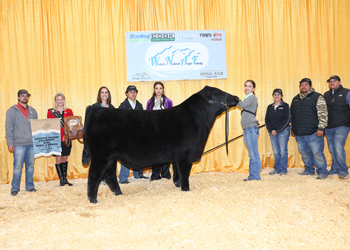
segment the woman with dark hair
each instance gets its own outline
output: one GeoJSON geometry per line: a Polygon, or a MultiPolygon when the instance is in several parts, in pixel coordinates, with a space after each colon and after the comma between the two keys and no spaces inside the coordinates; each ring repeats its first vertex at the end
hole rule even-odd
{"type": "Polygon", "coordinates": [[[258,104],[257,98],[254,94],[256,83],[252,80],[247,80],[244,85],[244,90],[246,95],[243,101],[238,101],[240,102],[236,105],[242,109],[241,114],[242,115],[241,124],[244,130],[243,137],[244,135],[244,141],[248,151],[250,157],[249,168],[249,175],[247,179],[244,179],[244,181],[261,180],[260,174],[261,168],[261,162],[258,150],[258,144],[259,128],[257,124],[259,122],[255,118],[256,113],[258,104]]]}
{"type": "MultiPolygon", "coordinates": [[[[151,98],[149,99],[147,103],[146,110],[158,110],[165,109],[173,107],[173,105],[172,100],[167,97],[166,96],[164,92],[164,86],[162,82],[155,82],[154,85],[154,91],[151,98]]],[[[169,163],[164,165],[152,166],[152,171],[151,180],[158,180],[162,178],[166,178],[170,180],[171,176],[169,169],[169,163]]]]}
{"type": "MultiPolygon", "coordinates": [[[[111,104],[111,96],[110,92],[108,88],[104,86],[101,86],[98,92],[97,98],[97,102],[92,105],[92,106],[96,107],[113,108],[115,107],[111,104]]],[[[103,178],[101,182],[104,186],[105,185],[104,178],[103,178]]]]}
{"type": "Polygon", "coordinates": [[[267,109],[265,118],[265,122],[267,130],[268,130],[275,158],[274,169],[270,174],[271,175],[277,174],[284,175],[287,173],[288,157],[288,148],[287,148],[290,135],[290,128],[289,124],[290,120],[290,112],[289,105],[282,100],[283,94],[282,89],[275,89],[272,95],[275,103],[270,104],[267,109]]]}
{"type": "Polygon", "coordinates": [[[68,161],[67,161],[69,154],[70,156],[72,144],[70,143],[68,147],[64,142],[65,142],[64,133],[64,118],[66,117],[73,116],[73,114],[72,110],[66,107],[65,97],[63,93],[62,92],[58,92],[55,96],[54,98],[55,108],[49,109],[47,114],[47,118],[61,118],[61,155],[54,156],[56,157],[56,164],[55,164],[58,175],[60,179],[60,186],[63,186],[67,184],[68,186],[72,186],[74,184],[69,183],[66,177],[67,175],[68,161]]]}
{"type": "Polygon", "coordinates": [[[111,103],[111,96],[110,92],[108,88],[104,86],[100,87],[100,88],[98,92],[97,98],[97,102],[91,106],[100,107],[111,108],[115,108],[114,107],[111,103]]]}

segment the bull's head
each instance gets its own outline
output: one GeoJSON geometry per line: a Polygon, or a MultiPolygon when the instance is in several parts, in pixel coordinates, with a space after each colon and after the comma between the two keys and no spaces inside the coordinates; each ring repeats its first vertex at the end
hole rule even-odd
{"type": "Polygon", "coordinates": [[[216,116],[220,115],[223,111],[226,111],[225,126],[226,151],[228,155],[228,128],[229,124],[228,117],[228,112],[227,112],[231,107],[235,107],[238,103],[239,102],[239,98],[223,91],[217,88],[206,86],[205,88],[198,93],[210,104],[214,106],[213,108],[216,115],[216,116]]]}
{"type": "Polygon", "coordinates": [[[223,109],[218,110],[220,113],[225,110],[232,108],[230,107],[235,107],[238,103],[239,102],[239,98],[223,91],[217,88],[206,86],[203,90],[199,92],[206,101],[211,104],[222,105],[223,109]]]}

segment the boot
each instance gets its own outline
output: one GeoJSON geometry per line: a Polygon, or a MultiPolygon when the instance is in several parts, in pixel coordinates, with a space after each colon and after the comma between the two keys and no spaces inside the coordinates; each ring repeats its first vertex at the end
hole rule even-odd
{"type": "Polygon", "coordinates": [[[55,164],[56,168],[56,170],[58,174],[60,181],[60,186],[64,186],[65,185],[63,176],[62,167],[62,163],[58,164],[55,164]]]}
{"type": "Polygon", "coordinates": [[[170,164],[166,164],[162,166],[161,169],[161,174],[162,178],[171,179],[171,175],[169,170],[170,164]]]}
{"type": "Polygon", "coordinates": [[[160,165],[156,166],[152,166],[152,170],[151,181],[156,180],[162,179],[161,178],[160,174],[161,168],[162,166],[160,165]]]}
{"type": "Polygon", "coordinates": [[[73,184],[69,183],[66,177],[67,176],[67,172],[68,162],[63,162],[61,163],[62,165],[63,178],[64,184],[68,184],[68,186],[73,186],[73,184]]]}

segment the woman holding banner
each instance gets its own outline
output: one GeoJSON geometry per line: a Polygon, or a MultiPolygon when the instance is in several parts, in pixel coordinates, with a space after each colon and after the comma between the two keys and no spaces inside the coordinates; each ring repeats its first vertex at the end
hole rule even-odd
{"type": "Polygon", "coordinates": [[[70,143],[68,147],[64,142],[65,142],[64,133],[64,118],[66,117],[73,116],[73,114],[72,110],[66,107],[65,98],[64,94],[62,92],[58,92],[55,96],[54,98],[55,108],[49,109],[47,114],[47,118],[59,118],[61,119],[60,123],[61,127],[61,155],[59,156],[55,156],[56,158],[56,164],[55,164],[58,175],[60,179],[60,186],[63,186],[67,184],[68,186],[72,186],[74,184],[69,183],[66,177],[67,175],[68,161],[67,161],[69,154],[70,156],[72,144],[70,143]]]}
{"type": "MultiPolygon", "coordinates": [[[[172,100],[165,96],[164,91],[164,86],[162,82],[155,82],[154,85],[154,91],[152,96],[148,101],[147,103],[146,110],[158,110],[165,109],[173,107],[173,105],[172,100]]],[[[162,177],[170,180],[171,176],[169,169],[170,164],[168,163],[164,165],[154,166],[152,166],[152,170],[151,181],[154,180],[158,180],[162,178],[162,177]]]]}

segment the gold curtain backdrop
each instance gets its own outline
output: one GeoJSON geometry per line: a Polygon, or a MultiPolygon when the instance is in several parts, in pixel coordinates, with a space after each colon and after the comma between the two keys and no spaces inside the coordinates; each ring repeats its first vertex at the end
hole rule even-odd
{"type": "MultiPolygon", "coordinates": [[[[257,82],[256,93],[259,102],[257,118],[263,125],[267,106],[273,102],[272,95],[273,88],[282,88],[285,100],[288,104],[299,91],[298,85],[301,78],[308,77],[312,79],[314,88],[322,94],[329,89],[326,80],[335,73],[340,76],[344,87],[350,88],[350,0],[272,0],[268,1],[254,0],[147,0],[0,0],[0,80],[1,85],[0,124],[0,183],[8,183],[12,180],[13,164],[13,154],[8,151],[5,136],[5,122],[7,108],[17,103],[17,90],[25,88],[32,94],[29,104],[36,109],[40,118],[46,118],[47,109],[53,107],[53,98],[56,92],[61,91],[66,95],[67,106],[73,110],[74,114],[84,116],[86,106],[96,102],[97,92],[100,86],[107,86],[111,92],[113,105],[118,107],[125,98],[125,90],[128,85],[127,78],[125,32],[130,31],[175,30],[226,30],[226,49],[228,77],[224,80],[200,80],[164,81],[166,94],[177,105],[207,85],[217,87],[241,98],[245,96],[243,86],[246,79],[253,79],[257,82]]],[[[223,147],[203,157],[201,161],[193,165],[191,174],[210,171],[235,172],[248,172],[249,157],[242,137],[229,144],[229,156],[223,147]]],[[[54,165],[55,161],[54,157],[42,157],[35,160],[34,181],[45,181],[58,179],[54,165]]],[[[73,141],[72,153],[69,159],[69,178],[86,178],[88,170],[81,165],[81,156],[83,145],[73,141]]],[[[263,168],[273,167],[274,159],[272,148],[267,131],[264,127],[260,130],[259,149],[263,168]]],[[[224,142],[225,116],[221,115],[217,120],[211,132],[206,146],[206,150],[224,142]]],[[[240,110],[233,107],[230,111],[230,139],[244,133],[240,124],[240,110]]],[[[299,167],[303,166],[295,139],[291,137],[289,143],[289,167],[299,167]]],[[[153,91],[153,82],[135,82],[139,91],[138,100],[145,106],[153,91]]],[[[325,140],[325,154],[329,165],[331,165],[331,157],[325,140]]],[[[347,142],[348,164],[350,163],[350,146],[347,142]]]]}

